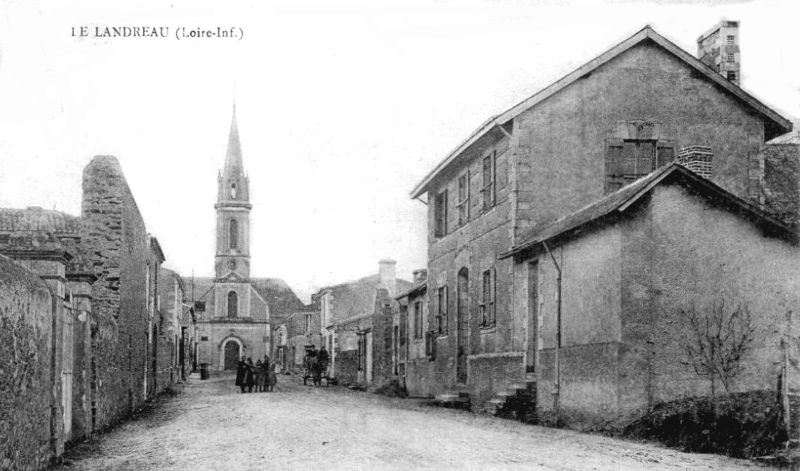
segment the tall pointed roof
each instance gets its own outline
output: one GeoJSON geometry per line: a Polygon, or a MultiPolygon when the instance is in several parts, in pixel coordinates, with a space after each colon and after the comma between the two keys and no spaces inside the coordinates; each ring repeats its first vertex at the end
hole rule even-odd
{"type": "Polygon", "coordinates": [[[226,155],[225,166],[225,173],[229,175],[241,172],[243,171],[242,154],[238,130],[236,111],[236,106],[234,102],[233,109],[232,118],[226,155]],[[232,172],[233,169],[237,172],[232,172]]]}

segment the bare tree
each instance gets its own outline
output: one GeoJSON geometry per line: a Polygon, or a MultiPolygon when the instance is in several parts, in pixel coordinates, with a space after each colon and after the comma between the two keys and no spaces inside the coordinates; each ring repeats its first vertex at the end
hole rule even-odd
{"type": "Polygon", "coordinates": [[[747,306],[740,305],[730,313],[725,312],[724,300],[713,304],[710,311],[706,315],[698,314],[693,305],[688,311],[680,310],[681,316],[688,321],[691,327],[691,335],[686,339],[685,350],[689,359],[680,363],[692,367],[697,375],[709,377],[712,397],[716,395],[717,381],[721,382],[726,392],[729,392],[731,381],[743,370],[742,359],[751,349],[756,330],[751,314],[747,306]]]}

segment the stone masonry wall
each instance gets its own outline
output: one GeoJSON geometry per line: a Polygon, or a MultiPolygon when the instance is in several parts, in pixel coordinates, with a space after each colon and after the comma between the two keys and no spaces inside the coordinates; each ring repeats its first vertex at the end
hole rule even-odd
{"type": "Polygon", "coordinates": [[[800,222],[800,178],[800,144],[768,144],[762,152],[764,167],[763,193],[765,208],[787,224],[796,225],[800,222]]]}
{"type": "Polygon", "coordinates": [[[48,288],[41,279],[20,267],[6,257],[0,255],[0,369],[3,373],[0,377],[0,469],[34,470],[44,468],[51,455],[50,426],[52,412],[49,392],[52,387],[50,364],[51,360],[51,298],[48,288]]]}
{"type": "Polygon", "coordinates": [[[86,251],[88,263],[93,267],[98,278],[93,287],[93,312],[96,323],[94,360],[96,368],[95,415],[95,429],[102,429],[128,414],[145,400],[144,381],[147,364],[147,308],[145,284],[146,263],[149,253],[144,222],[116,158],[109,156],[96,156],[83,171],[83,220],[82,244],[91,249],[86,251]]]}

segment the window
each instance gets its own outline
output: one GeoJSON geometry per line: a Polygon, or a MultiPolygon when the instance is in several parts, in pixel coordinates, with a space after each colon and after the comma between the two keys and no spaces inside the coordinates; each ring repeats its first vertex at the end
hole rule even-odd
{"type": "Polygon", "coordinates": [[[208,336],[201,336],[201,341],[208,341],[208,336]]]}
{"type": "Polygon", "coordinates": [[[232,199],[236,199],[237,191],[236,184],[234,183],[232,183],[230,192],[231,196],[232,199]]]}
{"type": "Polygon", "coordinates": [[[491,209],[495,203],[495,159],[496,153],[494,152],[483,158],[482,167],[482,191],[483,207],[484,211],[491,209]]]}
{"type": "Polygon", "coordinates": [[[426,341],[425,342],[425,354],[431,361],[435,360],[436,354],[436,346],[437,332],[434,330],[425,332],[426,341]]]}
{"type": "Polygon", "coordinates": [[[731,35],[728,35],[727,38],[727,45],[734,45],[735,41],[735,36],[731,35]]]}
{"type": "Polygon", "coordinates": [[[414,338],[420,341],[423,337],[423,323],[422,302],[417,300],[414,304],[414,338]]]}
{"type": "Polygon", "coordinates": [[[238,249],[238,223],[235,219],[231,219],[229,223],[229,249],[234,250],[238,249]]]}
{"type": "Polygon", "coordinates": [[[463,225],[467,223],[469,219],[469,171],[459,177],[458,182],[458,201],[457,205],[459,214],[459,225],[463,225]]]}
{"type": "Polygon", "coordinates": [[[733,81],[737,79],[736,72],[732,71],[728,71],[727,74],[727,78],[729,81],[733,81]]]}
{"type": "Polygon", "coordinates": [[[444,286],[437,289],[437,305],[436,328],[435,330],[438,335],[447,335],[448,331],[448,314],[447,316],[448,296],[447,287],[444,286]]]}
{"type": "Polygon", "coordinates": [[[234,291],[230,291],[228,294],[228,300],[227,298],[228,304],[228,317],[237,317],[238,313],[238,294],[234,291]]]}
{"type": "Polygon", "coordinates": [[[728,62],[735,62],[735,55],[730,53],[729,52],[726,56],[727,63],[728,62]]]}
{"type": "Polygon", "coordinates": [[[434,209],[435,213],[435,236],[442,237],[447,234],[447,191],[445,190],[437,194],[435,198],[435,205],[434,209]]]}
{"type": "Polygon", "coordinates": [[[656,169],[673,161],[674,157],[674,146],[670,140],[633,140],[609,139],[607,143],[606,164],[606,178],[605,193],[607,194],[615,191],[650,173],[656,169]]]}
{"type": "Polygon", "coordinates": [[[482,275],[482,288],[480,306],[480,326],[483,328],[487,328],[495,326],[495,269],[491,269],[483,272],[482,275]]]}
{"type": "Polygon", "coordinates": [[[305,333],[307,334],[311,333],[311,322],[312,318],[311,314],[306,314],[305,317],[305,333]]]}

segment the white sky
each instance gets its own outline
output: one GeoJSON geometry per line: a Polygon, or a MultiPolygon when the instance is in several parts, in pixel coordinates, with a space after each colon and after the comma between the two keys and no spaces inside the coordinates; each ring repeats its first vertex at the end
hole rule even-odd
{"type": "Polygon", "coordinates": [[[252,276],[284,278],[302,296],[319,287],[376,273],[379,258],[396,258],[399,276],[410,279],[412,270],[426,266],[426,206],[409,198],[409,192],[447,153],[489,116],[502,112],[648,25],[694,55],[697,37],[722,19],[740,20],[743,88],[793,121],[800,117],[800,2],[789,0],[690,2],[574,1],[354,1],[350,2],[268,1],[201,3],[196,1],[128,2],[0,1],[0,207],[42,206],[80,215],[82,170],[94,154],[117,155],[149,230],[159,239],[170,267],[189,277],[213,275],[216,175],[223,163],[233,101],[235,97],[245,165],[251,178],[252,276]],[[169,26],[171,38],[78,39],[70,36],[72,26],[169,26]],[[241,27],[244,39],[174,39],[176,28],[217,28],[241,27]]]}

